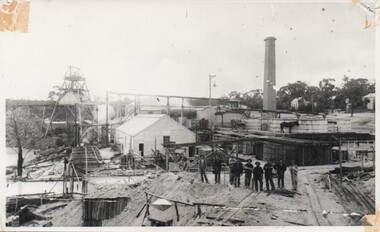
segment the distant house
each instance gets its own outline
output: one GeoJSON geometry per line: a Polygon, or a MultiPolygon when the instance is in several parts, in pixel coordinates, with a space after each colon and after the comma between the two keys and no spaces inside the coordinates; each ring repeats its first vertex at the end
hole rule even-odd
{"type": "MultiPolygon", "coordinates": [[[[342,143],[340,151],[341,151],[343,156],[343,160],[351,161],[354,160],[361,160],[362,158],[369,159],[373,159],[374,155],[374,146],[373,144],[361,143],[342,143]]],[[[332,156],[333,160],[338,161],[339,159],[339,147],[333,147],[332,150],[332,156]]]]}
{"type": "MultiPolygon", "coordinates": [[[[115,142],[116,140],[121,146],[122,153],[127,153],[131,148],[135,154],[136,153],[142,156],[151,156],[153,150],[157,149],[164,154],[164,149],[163,144],[172,142],[179,143],[190,143],[195,142],[196,134],[191,131],[166,115],[162,114],[150,114],[142,115],[142,114],[134,117],[125,123],[116,128],[115,142]]],[[[187,157],[189,154],[189,149],[185,149],[187,157]]]]}
{"type": "Polygon", "coordinates": [[[300,98],[296,98],[291,101],[291,108],[295,110],[298,110],[299,106],[299,101],[303,99],[302,97],[298,97],[300,98]]]}
{"type": "MultiPolygon", "coordinates": [[[[310,104],[312,104],[312,102],[311,101],[307,101],[304,97],[300,97],[293,99],[291,102],[291,108],[294,110],[298,110],[300,106],[301,105],[306,106],[310,104]]],[[[317,108],[317,104],[315,101],[314,104],[313,102],[315,108],[316,106],[317,108]]]]}
{"type": "MultiPolygon", "coordinates": [[[[210,122],[215,123],[216,119],[215,113],[218,111],[218,107],[214,106],[212,106],[211,109],[211,111],[209,107],[199,108],[196,109],[196,120],[200,120],[204,119],[209,121],[210,122]]],[[[209,126],[211,126],[211,123],[208,123],[209,126]]]]}
{"type": "Polygon", "coordinates": [[[376,109],[375,108],[375,98],[376,94],[375,93],[371,93],[367,95],[362,97],[363,102],[366,98],[367,99],[370,101],[367,104],[367,109],[372,110],[376,109]]]}

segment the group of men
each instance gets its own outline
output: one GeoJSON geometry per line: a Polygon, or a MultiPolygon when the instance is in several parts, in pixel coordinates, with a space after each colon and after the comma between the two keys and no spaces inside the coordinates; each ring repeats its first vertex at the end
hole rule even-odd
{"type": "MultiPolygon", "coordinates": [[[[273,180],[273,169],[277,172],[277,188],[284,188],[284,178],[287,167],[283,160],[279,160],[277,164],[273,165],[271,161],[268,161],[262,168],[260,162],[255,162],[255,168],[250,158],[245,165],[238,158],[232,157],[228,160],[229,172],[229,183],[236,187],[240,187],[240,178],[244,172],[245,174],[245,179],[244,184],[245,188],[250,188],[252,183],[252,187],[257,191],[263,191],[263,177],[265,177],[266,187],[266,191],[275,190],[275,186],[273,180]]],[[[222,159],[218,156],[216,156],[213,165],[213,173],[215,177],[215,183],[220,185],[220,177],[222,169],[223,163],[222,159]]],[[[291,175],[292,186],[292,190],[297,191],[297,182],[298,168],[294,161],[291,162],[293,163],[289,166],[289,170],[291,175]]],[[[207,162],[202,154],[199,161],[199,166],[201,177],[202,182],[206,181],[208,183],[206,172],[207,162]]]]}

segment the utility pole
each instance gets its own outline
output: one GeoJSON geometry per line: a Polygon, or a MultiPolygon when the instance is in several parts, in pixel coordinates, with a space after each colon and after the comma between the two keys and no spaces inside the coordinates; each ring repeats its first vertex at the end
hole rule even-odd
{"type": "Polygon", "coordinates": [[[340,180],[342,183],[342,159],[341,144],[341,138],[339,138],[339,154],[340,168],[340,180]]]}
{"type": "Polygon", "coordinates": [[[211,120],[212,110],[211,106],[212,108],[211,99],[211,91],[212,87],[211,83],[212,79],[216,77],[216,75],[209,75],[209,112],[210,126],[212,129],[211,120]]]}
{"type": "Polygon", "coordinates": [[[167,114],[170,118],[170,102],[169,104],[170,99],[171,98],[167,97],[167,108],[166,112],[167,110],[167,114]]]}
{"type": "Polygon", "coordinates": [[[74,107],[75,120],[74,123],[74,147],[77,147],[78,145],[78,127],[77,122],[78,118],[77,113],[78,115],[77,108],[77,104],[75,104],[74,107]]]}
{"type": "MultiPolygon", "coordinates": [[[[88,159],[87,150],[87,146],[88,145],[84,144],[85,158],[85,179],[83,180],[82,191],[83,193],[87,194],[88,190],[88,159]]],[[[95,153],[94,155],[96,155],[95,153]]]]}
{"type": "Polygon", "coordinates": [[[106,139],[106,146],[109,147],[109,141],[108,130],[109,126],[108,121],[108,106],[109,102],[108,102],[109,100],[108,95],[108,91],[106,91],[106,137],[105,135],[106,139]]]}
{"type": "Polygon", "coordinates": [[[372,152],[373,156],[372,155],[373,158],[373,169],[375,172],[375,142],[372,147],[373,154],[372,152]]]}
{"type": "Polygon", "coordinates": [[[184,109],[184,104],[183,106],[184,102],[184,98],[180,99],[182,100],[181,107],[181,113],[180,124],[183,125],[183,115],[184,111],[183,113],[184,109]]]}

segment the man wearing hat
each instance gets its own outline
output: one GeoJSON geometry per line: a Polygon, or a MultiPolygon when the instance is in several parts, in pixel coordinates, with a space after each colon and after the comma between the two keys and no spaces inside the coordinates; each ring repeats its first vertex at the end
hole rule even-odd
{"type": "Polygon", "coordinates": [[[270,184],[272,192],[275,188],[273,180],[273,166],[271,162],[271,160],[267,160],[269,161],[264,165],[265,178],[266,182],[266,190],[268,191],[270,190],[269,185],[270,184]]]}
{"type": "Polygon", "coordinates": [[[201,178],[202,184],[204,181],[205,179],[206,183],[208,183],[208,179],[206,174],[206,170],[207,164],[203,154],[201,154],[200,157],[199,164],[199,168],[201,176],[201,178]]]}
{"type": "Polygon", "coordinates": [[[250,184],[252,176],[253,166],[252,161],[253,160],[249,159],[248,160],[244,167],[245,171],[245,187],[248,188],[250,187],[250,184]]]}
{"type": "Polygon", "coordinates": [[[240,187],[240,177],[243,172],[243,165],[239,159],[238,158],[234,165],[233,171],[234,177],[234,186],[236,187],[240,187]]]}
{"type": "Polygon", "coordinates": [[[229,175],[230,185],[234,185],[235,177],[234,175],[235,171],[235,165],[236,161],[234,157],[230,157],[228,161],[229,169],[229,175]]]}
{"type": "Polygon", "coordinates": [[[277,172],[278,184],[278,188],[284,188],[284,174],[287,168],[285,164],[282,159],[281,159],[278,164],[277,164],[273,167],[275,168],[277,172]]]}
{"type": "Polygon", "coordinates": [[[291,166],[289,168],[291,176],[292,188],[293,191],[297,191],[298,179],[298,168],[294,160],[291,161],[291,166]]]}
{"type": "Polygon", "coordinates": [[[255,188],[256,191],[259,191],[258,186],[258,181],[260,184],[260,191],[263,191],[263,180],[262,182],[263,174],[263,170],[260,166],[260,162],[255,162],[256,167],[253,170],[253,176],[255,188]]]}
{"type": "Polygon", "coordinates": [[[215,184],[220,184],[220,178],[222,165],[222,161],[218,155],[216,155],[215,160],[213,164],[213,172],[215,176],[215,184]]]}

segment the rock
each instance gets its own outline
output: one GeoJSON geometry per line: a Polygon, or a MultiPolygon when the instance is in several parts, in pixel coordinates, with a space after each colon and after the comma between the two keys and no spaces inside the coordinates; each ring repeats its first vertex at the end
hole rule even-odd
{"type": "Polygon", "coordinates": [[[43,227],[52,227],[52,225],[53,225],[51,221],[50,221],[45,224],[43,224],[43,227]]]}
{"type": "Polygon", "coordinates": [[[327,217],[328,212],[325,210],[324,209],[322,213],[324,217],[327,217]]]}

